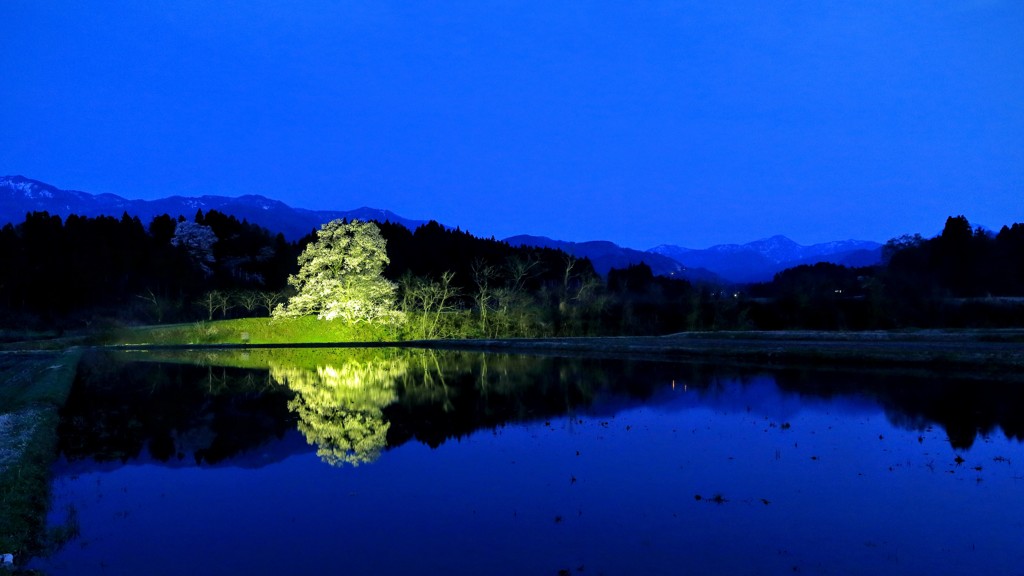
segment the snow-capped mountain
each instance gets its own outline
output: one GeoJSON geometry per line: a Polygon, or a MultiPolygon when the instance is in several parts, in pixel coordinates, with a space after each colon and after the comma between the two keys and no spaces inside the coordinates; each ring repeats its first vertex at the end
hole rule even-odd
{"type": "Polygon", "coordinates": [[[801,245],[784,236],[778,235],[744,244],[730,244],[718,245],[705,249],[693,249],[670,245],[662,245],[652,248],[648,252],[669,257],[689,267],[705,268],[731,282],[742,283],[768,281],[778,272],[798,265],[828,262],[850,266],[866,266],[876,264],[881,260],[881,244],[872,241],[850,240],[821,243],[808,246],[801,245]]]}
{"type": "Polygon", "coordinates": [[[210,195],[195,197],[174,196],[156,200],[129,200],[113,194],[93,194],[77,191],[62,190],[48,184],[20,176],[0,176],[0,224],[22,222],[27,212],[44,211],[63,217],[73,214],[93,217],[103,215],[118,217],[125,213],[139,217],[145,224],[156,215],[165,214],[190,218],[198,211],[216,210],[262,226],[274,232],[281,232],[288,238],[294,240],[312,232],[325,222],[338,218],[389,221],[414,229],[426,221],[407,219],[386,210],[365,207],[346,211],[319,211],[294,208],[282,202],[257,195],[230,197],[210,195]]]}
{"type": "MultiPolygon", "coordinates": [[[[9,210],[17,210],[21,213],[17,220],[23,219],[24,213],[35,210],[64,209],[70,209],[100,198],[84,192],[61,190],[44,183],[19,176],[0,176],[0,213],[6,215],[9,210]]],[[[103,197],[112,195],[100,195],[103,197]]]]}

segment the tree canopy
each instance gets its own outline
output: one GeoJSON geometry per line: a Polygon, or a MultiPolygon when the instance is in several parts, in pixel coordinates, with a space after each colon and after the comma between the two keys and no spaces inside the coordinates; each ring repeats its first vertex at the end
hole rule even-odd
{"type": "Polygon", "coordinates": [[[323,225],[317,232],[317,238],[307,246],[298,259],[299,271],[287,279],[297,293],[275,310],[275,315],[287,317],[313,315],[326,320],[341,319],[352,322],[398,322],[402,316],[395,308],[396,286],[382,275],[389,262],[385,240],[376,224],[371,222],[335,220],[323,225]]]}

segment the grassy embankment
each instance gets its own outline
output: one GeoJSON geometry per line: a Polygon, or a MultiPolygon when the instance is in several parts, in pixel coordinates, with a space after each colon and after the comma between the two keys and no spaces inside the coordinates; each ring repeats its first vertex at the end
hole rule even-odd
{"type": "Polygon", "coordinates": [[[364,323],[348,324],[338,321],[322,321],[312,317],[278,319],[262,317],[168,325],[160,325],[119,329],[99,337],[99,343],[117,345],[155,345],[247,344],[272,345],[352,342],[381,342],[397,340],[398,334],[389,329],[364,323]]]}
{"type": "MultiPolygon", "coordinates": [[[[47,532],[45,525],[50,491],[49,471],[54,459],[57,439],[58,411],[65,401],[72,385],[81,353],[75,349],[62,352],[0,352],[0,554],[13,553],[17,561],[39,553],[68,535],[47,532]]],[[[74,530],[73,522],[64,529],[74,530]]]]}

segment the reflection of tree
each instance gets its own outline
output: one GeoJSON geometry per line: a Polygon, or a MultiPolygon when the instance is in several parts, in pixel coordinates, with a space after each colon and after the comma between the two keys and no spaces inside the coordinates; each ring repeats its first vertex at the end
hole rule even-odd
{"type": "Polygon", "coordinates": [[[397,400],[396,381],[408,371],[408,359],[381,355],[369,361],[351,360],[337,366],[319,366],[314,370],[271,364],[271,376],[294,391],[296,395],[287,405],[299,418],[298,428],[306,436],[308,443],[318,445],[317,453],[326,462],[333,465],[369,463],[377,459],[387,444],[387,434],[390,424],[383,418],[383,408],[397,400]]]}

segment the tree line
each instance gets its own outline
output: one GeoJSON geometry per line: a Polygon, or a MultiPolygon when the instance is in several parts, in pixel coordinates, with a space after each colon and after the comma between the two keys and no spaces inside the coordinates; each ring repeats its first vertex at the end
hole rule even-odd
{"type": "Polygon", "coordinates": [[[862,329],[1000,327],[1024,326],[1024,223],[1003,226],[998,233],[972,227],[963,215],[949,217],[940,235],[927,239],[917,235],[906,235],[890,240],[883,248],[882,264],[873,267],[851,268],[825,263],[795,267],[781,272],[771,282],[749,286],[749,316],[759,328],[862,329]]]}
{"type": "MultiPolygon", "coordinates": [[[[949,217],[941,234],[931,239],[907,235],[887,242],[880,266],[853,268],[824,263],[787,269],[768,282],[746,286],[699,284],[654,275],[645,263],[610,271],[606,278],[599,277],[590,262],[554,249],[510,245],[431,222],[414,230],[389,222],[374,224],[387,253],[379,272],[393,287],[393,307],[404,315],[403,338],[660,334],[689,330],[772,329],[800,328],[862,330],[906,327],[1024,326],[1024,224],[1005,225],[998,233],[972,228],[964,216],[949,217]]],[[[145,225],[136,217],[60,217],[41,212],[27,214],[24,222],[0,228],[0,325],[8,327],[83,328],[105,323],[166,323],[271,315],[276,309],[287,310],[297,290],[288,280],[300,273],[300,257],[317,239],[316,230],[296,242],[225,213],[199,211],[192,217],[162,215],[145,225]]]]}
{"type": "Polygon", "coordinates": [[[29,213],[21,224],[3,226],[0,233],[0,324],[16,327],[83,327],[100,318],[128,322],[156,322],[185,321],[209,315],[212,305],[228,307],[217,294],[283,290],[288,272],[294,269],[298,246],[262,228],[214,211],[204,214],[200,211],[190,221],[183,217],[157,216],[145,227],[139,218],[124,214],[121,218],[69,216],[66,220],[46,212],[29,213]]]}

